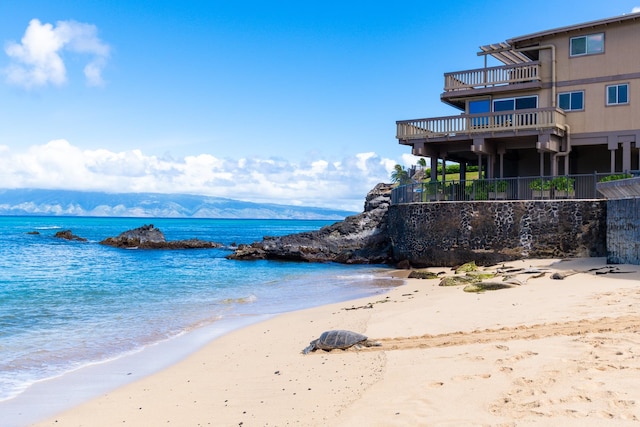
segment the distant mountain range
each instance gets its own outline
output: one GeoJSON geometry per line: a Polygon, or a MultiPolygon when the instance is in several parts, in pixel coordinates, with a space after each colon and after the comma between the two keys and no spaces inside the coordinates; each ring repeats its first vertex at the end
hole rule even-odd
{"type": "Polygon", "coordinates": [[[13,189],[11,190],[0,190],[0,215],[80,216],[121,217],[203,218],[241,218],[264,219],[320,219],[325,220],[342,219],[356,212],[323,208],[247,202],[224,198],[192,195],[143,193],[115,193],[30,189],[13,189]]]}

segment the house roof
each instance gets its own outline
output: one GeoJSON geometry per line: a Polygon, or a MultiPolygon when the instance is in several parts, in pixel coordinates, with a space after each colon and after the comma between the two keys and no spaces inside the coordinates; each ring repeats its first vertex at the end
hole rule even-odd
{"type": "Polygon", "coordinates": [[[640,13],[637,12],[609,18],[578,24],[552,29],[512,38],[507,41],[511,46],[550,37],[555,35],[604,26],[620,23],[628,21],[632,21],[640,19],[640,13]]]}
{"type": "Polygon", "coordinates": [[[516,46],[527,46],[540,40],[560,34],[568,33],[586,29],[594,28],[630,21],[640,20],[640,13],[637,12],[604,19],[547,30],[509,39],[507,41],[488,45],[480,46],[481,51],[477,55],[490,55],[505,64],[508,65],[530,62],[535,55],[527,54],[516,50],[516,46]]]}

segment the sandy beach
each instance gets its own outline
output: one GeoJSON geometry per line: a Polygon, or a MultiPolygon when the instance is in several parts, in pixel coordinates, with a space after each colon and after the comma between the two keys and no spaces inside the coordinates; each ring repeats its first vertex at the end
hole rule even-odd
{"type": "MultiPolygon", "coordinates": [[[[640,374],[640,266],[619,265],[607,270],[604,258],[564,260],[528,260],[506,263],[497,281],[509,277],[514,287],[480,293],[465,293],[461,286],[438,286],[443,275],[435,279],[407,279],[405,284],[384,295],[281,315],[222,336],[176,364],[46,420],[37,426],[208,426],[362,425],[377,426],[510,426],[533,425],[590,426],[610,425],[628,426],[640,424],[640,390],[637,385],[640,374]],[[381,347],[300,354],[323,330],[346,329],[366,334],[371,339],[381,341],[381,347]],[[551,279],[553,272],[572,273],[561,280],[551,279]]],[[[450,268],[431,268],[432,272],[454,275],[450,268]]]]}

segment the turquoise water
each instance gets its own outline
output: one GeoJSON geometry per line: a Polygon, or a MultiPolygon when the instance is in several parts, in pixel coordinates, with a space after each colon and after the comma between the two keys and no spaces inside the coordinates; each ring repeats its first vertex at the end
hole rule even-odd
{"type": "Polygon", "coordinates": [[[0,217],[0,401],[12,398],[39,380],[61,375],[77,368],[128,354],[222,319],[259,317],[383,292],[398,283],[378,278],[384,267],[297,263],[269,261],[232,261],[225,258],[231,251],[224,249],[185,250],[181,251],[124,250],[98,245],[99,240],[151,222],[163,232],[168,240],[195,238],[215,241],[227,245],[253,242],[267,235],[281,235],[318,229],[329,221],[100,218],[52,217],[0,217]],[[68,229],[80,237],[88,238],[87,242],[68,241],[54,238],[55,231],[68,229]]]}

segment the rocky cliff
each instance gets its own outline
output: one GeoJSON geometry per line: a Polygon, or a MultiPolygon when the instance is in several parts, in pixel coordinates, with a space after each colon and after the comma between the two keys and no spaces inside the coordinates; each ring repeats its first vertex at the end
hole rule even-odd
{"type": "Polygon", "coordinates": [[[331,225],[324,227],[317,231],[300,233],[277,237],[264,237],[262,241],[253,243],[249,245],[241,245],[227,258],[239,260],[274,259],[313,262],[334,262],[350,264],[372,264],[392,262],[392,255],[391,244],[387,231],[387,214],[390,203],[391,185],[380,183],[367,194],[363,212],[331,225]]]}

